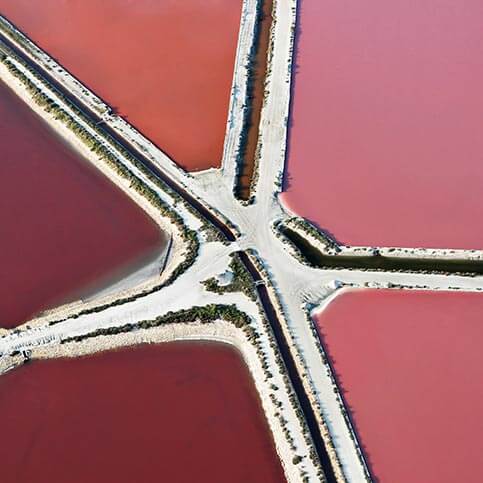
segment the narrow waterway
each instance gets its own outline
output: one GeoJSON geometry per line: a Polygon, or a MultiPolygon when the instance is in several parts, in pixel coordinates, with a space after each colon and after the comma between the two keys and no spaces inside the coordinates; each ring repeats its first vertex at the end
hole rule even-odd
{"type": "MultiPolygon", "coordinates": [[[[261,284],[256,286],[257,293],[263,306],[266,317],[269,322],[288,375],[309,430],[312,441],[323,470],[327,483],[336,483],[336,479],[317,418],[314,409],[305,389],[295,361],[285,336],[281,325],[266,286],[261,284]]],[[[245,252],[239,252],[240,259],[250,274],[254,282],[259,282],[263,281],[255,266],[245,252]]]]}
{"type": "Polygon", "coordinates": [[[326,255],[316,248],[302,236],[298,233],[288,228],[282,230],[282,232],[299,251],[306,263],[314,267],[329,269],[345,269],[385,271],[395,271],[418,272],[452,274],[459,274],[471,276],[478,274],[483,274],[483,260],[431,258],[406,258],[398,256],[391,256],[381,255],[377,252],[372,255],[357,256],[351,255],[326,255]]]}
{"type": "Polygon", "coordinates": [[[241,152],[242,152],[240,169],[237,181],[236,194],[240,199],[247,200],[250,198],[251,186],[253,178],[256,160],[256,151],[258,143],[261,112],[263,103],[265,82],[267,72],[268,54],[268,48],[270,40],[270,31],[273,19],[272,15],[273,7],[273,0],[260,0],[261,4],[260,12],[256,28],[255,40],[252,54],[253,58],[249,83],[248,88],[248,104],[249,106],[246,118],[245,136],[242,141],[241,152]]]}

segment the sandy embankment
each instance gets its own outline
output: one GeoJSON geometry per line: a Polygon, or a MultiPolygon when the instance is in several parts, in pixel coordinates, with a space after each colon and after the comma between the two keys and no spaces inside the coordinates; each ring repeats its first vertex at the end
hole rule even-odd
{"type": "Polygon", "coordinates": [[[5,373],[23,364],[24,362],[24,357],[21,355],[16,355],[14,356],[6,356],[0,357],[0,376],[5,373]]]}

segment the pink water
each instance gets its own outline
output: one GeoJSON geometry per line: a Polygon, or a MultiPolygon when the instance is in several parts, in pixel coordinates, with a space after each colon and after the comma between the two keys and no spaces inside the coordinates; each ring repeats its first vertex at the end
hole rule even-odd
{"type": "Polygon", "coordinates": [[[0,480],[4,483],[90,483],[105,482],[128,483],[140,482],[193,483],[282,483],[285,479],[261,405],[249,372],[238,352],[225,345],[189,342],[147,346],[104,353],[79,359],[35,362],[0,377],[0,395],[2,466],[0,480]]]}
{"type": "Polygon", "coordinates": [[[242,0],[89,0],[75,1],[53,0],[0,0],[0,12],[13,22],[64,66],[105,100],[183,167],[190,170],[196,170],[219,166],[221,161],[240,20],[242,0]]]}
{"type": "Polygon", "coordinates": [[[296,212],[312,220],[343,243],[353,245],[483,248],[483,224],[480,219],[483,196],[483,40],[483,3],[479,0],[456,2],[449,0],[410,0],[361,2],[353,0],[301,0],[292,123],[290,134],[287,182],[289,186],[283,197],[286,204],[296,212]]]}
{"type": "Polygon", "coordinates": [[[66,144],[16,95],[0,82],[0,178],[2,185],[0,192],[0,327],[11,328],[37,315],[42,311],[73,300],[92,292],[137,269],[158,254],[166,243],[166,237],[144,211],[99,171],[66,144]]]}
{"type": "Polygon", "coordinates": [[[481,416],[483,396],[483,353],[480,348],[483,337],[483,294],[466,293],[380,291],[362,290],[342,294],[315,318],[354,420],[364,450],[377,481],[388,482],[436,483],[479,482],[483,480],[483,460],[481,456],[481,441],[483,437],[483,420],[481,416]]]}

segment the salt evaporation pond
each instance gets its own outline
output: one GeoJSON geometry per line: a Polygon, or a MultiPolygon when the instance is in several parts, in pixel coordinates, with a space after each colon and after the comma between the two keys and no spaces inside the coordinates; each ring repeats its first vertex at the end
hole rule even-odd
{"type": "Polygon", "coordinates": [[[64,359],[36,362],[0,376],[0,411],[2,415],[2,483],[28,483],[35,481],[82,483],[99,481],[140,482],[278,483],[286,481],[250,374],[239,353],[228,346],[212,343],[181,342],[147,346],[104,353],[78,359],[64,359]]]}
{"type": "Polygon", "coordinates": [[[113,276],[130,271],[159,253],[165,243],[165,238],[153,221],[119,189],[62,141],[26,104],[0,82],[0,177],[2,184],[0,195],[0,294],[0,327],[8,328],[28,319],[42,310],[70,300],[85,290],[105,285],[113,276]]]}
{"type": "Polygon", "coordinates": [[[219,166],[221,161],[241,13],[242,0],[102,0],[84,0],[80,2],[66,2],[62,0],[0,0],[0,12],[15,24],[72,73],[105,100],[171,157],[188,170],[196,170],[219,166]]]}
{"type": "Polygon", "coordinates": [[[282,199],[294,212],[309,218],[344,244],[354,245],[483,249],[483,225],[480,221],[483,192],[483,138],[481,131],[483,124],[483,2],[476,0],[462,2],[426,0],[408,1],[303,0],[300,5],[294,91],[285,194],[282,199]]]}
{"type": "Polygon", "coordinates": [[[476,293],[392,291],[388,290],[361,290],[341,294],[316,316],[316,322],[334,368],[345,399],[350,408],[355,426],[376,481],[385,482],[409,481],[417,483],[481,482],[483,477],[483,461],[481,457],[481,440],[483,436],[483,422],[481,416],[481,402],[483,398],[483,354],[480,347],[483,336],[483,294],[476,293]]]}

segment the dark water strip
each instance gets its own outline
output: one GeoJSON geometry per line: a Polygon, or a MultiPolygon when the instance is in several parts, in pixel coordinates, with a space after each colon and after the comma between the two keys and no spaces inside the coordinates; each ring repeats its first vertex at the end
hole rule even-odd
{"type": "Polygon", "coordinates": [[[255,30],[254,42],[252,48],[250,70],[247,89],[247,101],[248,105],[245,117],[242,138],[240,148],[239,170],[235,188],[235,197],[247,201],[250,197],[255,165],[255,159],[258,142],[261,113],[263,103],[265,79],[267,74],[268,54],[271,27],[273,19],[273,0],[258,0],[261,2],[255,30]]]}
{"type": "Polygon", "coordinates": [[[460,275],[472,276],[483,274],[483,260],[448,259],[410,258],[384,256],[379,254],[359,256],[335,255],[326,255],[307,241],[304,237],[289,228],[282,228],[282,233],[292,242],[309,265],[317,268],[340,269],[350,269],[380,271],[398,271],[424,273],[459,274],[460,275]]]}

